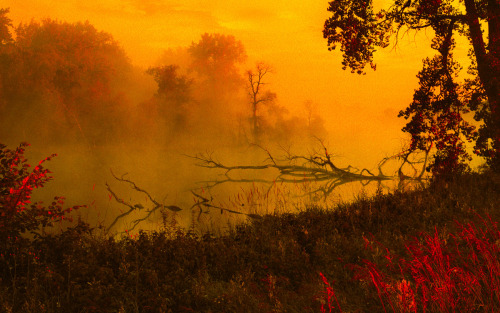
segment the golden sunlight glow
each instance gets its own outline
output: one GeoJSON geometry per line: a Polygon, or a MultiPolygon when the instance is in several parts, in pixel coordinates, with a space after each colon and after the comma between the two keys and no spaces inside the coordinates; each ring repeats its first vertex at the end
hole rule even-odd
{"type": "MultiPolygon", "coordinates": [[[[111,33],[122,46],[134,64],[144,68],[154,64],[166,49],[189,46],[193,41],[198,41],[202,33],[219,33],[233,35],[244,44],[248,57],[246,68],[250,68],[258,61],[265,61],[275,69],[270,82],[272,90],[277,93],[279,103],[292,112],[302,114],[306,101],[313,101],[325,120],[330,136],[326,143],[352,163],[372,166],[380,157],[394,152],[401,148],[403,120],[397,117],[397,113],[411,102],[413,92],[417,85],[416,73],[420,70],[423,58],[434,55],[429,45],[432,34],[408,34],[401,39],[397,47],[390,47],[376,54],[377,71],[368,71],[367,75],[361,76],[342,70],[340,53],[329,52],[322,34],[323,23],[330,14],[326,11],[329,1],[279,0],[275,1],[259,0],[254,1],[224,0],[203,1],[195,0],[106,0],[92,1],[70,0],[65,1],[45,0],[4,0],[2,6],[11,8],[10,16],[16,25],[21,22],[28,22],[33,18],[37,20],[48,18],[71,22],[87,20],[98,29],[111,33]]],[[[465,56],[468,48],[458,46],[458,54],[465,56]]],[[[388,0],[377,0],[374,6],[381,7],[388,0]]]]}

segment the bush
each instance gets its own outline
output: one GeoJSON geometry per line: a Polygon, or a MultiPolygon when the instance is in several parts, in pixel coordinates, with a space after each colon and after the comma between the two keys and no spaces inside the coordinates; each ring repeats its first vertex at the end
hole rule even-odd
{"type": "Polygon", "coordinates": [[[5,145],[0,144],[0,241],[4,242],[17,237],[26,232],[34,232],[41,227],[52,226],[54,222],[60,221],[64,219],[72,219],[67,215],[74,209],[80,208],[77,206],[63,209],[64,197],[54,197],[54,201],[47,207],[43,206],[43,202],[31,203],[30,199],[34,189],[43,187],[49,181],[53,178],[50,174],[51,172],[43,167],[43,163],[50,160],[57,155],[54,154],[40,161],[38,165],[31,170],[31,165],[27,163],[27,159],[24,156],[25,148],[30,145],[26,143],[21,143],[19,147],[14,150],[7,149],[5,145]]]}
{"type": "Polygon", "coordinates": [[[0,310],[5,309],[12,311],[20,310],[23,304],[22,311],[32,311],[33,308],[37,308],[37,303],[34,299],[38,299],[43,290],[39,288],[32,288],[36,281],[44,281],[50,275],[55,275],[50,267],[43,264],[42,259],[42,251],[36,248],[35,242],[28,238],[29,233],[39,239],[38,230],[43,227],[50,227],[56,222],[64,220],[72,220],[68,213],[82,206],[76,206],[68,208],[63,208],[64,202],[64,197],[55,197],[50,205],[44,206],[42,202],[31,203],[30,199],[34,190],[42,187],[52,179],[51,172],[43,166],[45,162],[56,156],[54,154],[40,161],[38,165],[32,168],[24,156],[25,148],[30,146],[26,143],[22,143],[14,150],[10,150],[4,145],[0,143],[0,281],[2,285],[3,293],[10,295],[9,300],[0,296],[0,310]],[[27,299],[29,293],[32,301],[23,303],[22,298],[27,299]]]}

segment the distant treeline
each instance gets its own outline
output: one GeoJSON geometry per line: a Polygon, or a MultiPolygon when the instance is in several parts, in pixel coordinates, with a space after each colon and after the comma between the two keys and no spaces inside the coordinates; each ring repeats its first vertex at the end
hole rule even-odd
{"type": "MultiPolygon", "coordinates": [[[[110,34],[98,30],[88,22],[70,23],[49,19],[14,25],[8,15],[9,9],[0,9],[0,137],[3,141],[7,138],[15,143],[22,141],[62,144],[80,142],[93,146],[105,145],[120,140],[135,138],[141,142],[148,140],[163,144],[187,135],[189,140],[215,138],[228,140],[237,143],[248,143],[251,139],[251,128],[252,108],[248,93],[249,83],[244,68],[247,57],[243,44],[232,36],[219,34],[204,34],[198,42],[193,42],[189,47],[167,50],[159,60],[152,60],[150,69],[145,70],[133,66],[122,47],[110,34]]],[[[310,103],[306,105],[307,117],[291,116],[286,108],[274,99],[258,110],[259,125],[265,138],[272,140],[286,139],[293,135],[321,135],[325,133],[320,115],[315,112],[310,103]]]]}

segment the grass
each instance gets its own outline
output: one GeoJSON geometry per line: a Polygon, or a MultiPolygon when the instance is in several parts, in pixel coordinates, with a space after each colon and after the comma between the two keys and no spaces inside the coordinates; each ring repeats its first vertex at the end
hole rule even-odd
{"type": "Polygon", "coordinates": [[[168,224],[162,231],[138,233],[118,239],[101,236],[82,221],[58,235],[49,235],[31,240],[19,238],[0,254],[0,312],[496,312],[500,310],[500,233],[496,225],[500,220],[500,175],[491,173],[462,175],[449,182],[435,183],[424,189],[359,199],[355,202],[331,208],[307,207],[302,212],[267,215],[235,227],[222,237],[208,233],[200,234],[168,224]]]}

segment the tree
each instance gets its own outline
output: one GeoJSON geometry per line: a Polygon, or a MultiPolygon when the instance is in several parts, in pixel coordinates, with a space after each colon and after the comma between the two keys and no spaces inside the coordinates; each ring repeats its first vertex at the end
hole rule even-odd
{"type": "Polygon", "coordinates": [[[114,126],[109,116],[119,111],[123,83],[131,66],[124,52],[111,35],[97,30],[89,23],[67,23],[47,19],[40,22],[33,21],[14,27],[14,35],[6,56],[8,62],[2,64],[0,71],[5,110],[5,116],[16,116],[15,124],[10,120],[2,120],[3,127],[14,130],[20,124],[29,125],[37,130],[31,133],[46,132],[43,137],[59,138],[61,133],[69,134],[75,131],[85,138],[94,141],[100,141],[114,126]],[[38,120],[33,120],[33,112],[44,112],[37,115],[38,120]]]}
{"type": "Polygon", "coordinates": [[[431,46],[439,52],[435,58],[424,61],[424,68],[419,74],[420,88],[415,91],[414,100],[410,108],[399,115],[411,119],[404,130],[411,133],[413,149],[436,143],[438,151],[434,164],[439,167],[446,163],[462,166],[464,162],[456,162],[457,158],[467,158],[463,153],[463,138],[476,139],[475,153],[486,158],[489,165],[496,170],[500,169],[500,3],[496,0],[421,0],[405,1],[397,0],[388,8],[375,13],[373,9],[372,0],[336,0],[330,2],[328,10],[334,14],[324,24],[323,34],[328,42],[329,50],[335,50],[338,45],[343,55],[343,69],[349,68],[354,72],[364,74],[364,68],[369,64],[375,70],[376,66],[373,62],[373,55],[377,47],[386,48],[394,34],[396,43],[401,29],[420,31],[431,27],[436,35],[431,46]],[[460,84],[455,81],[459,66],[453,59],[454,38],[457,34],[467,37],[471,44],[470,56],[472,61],[468,72],[474,77],[460,84]],[[483,123],[479,131],[479,136],[475,137],[470,125],[463,121],[462,115],[467,112],[467,107],[475,112],[475,118],[483,123]],[[484,37],[483,24],[488,26],[487,43],[484,37]],[[453,136],[444,131],[448,126],[455,127],[447,130],[456,132],[453,136]],[[447,141],[446,136],[453,142],[444,146],[438,144],[447,141]],[[433,132],[431,119],[439,129],[433,132]]]}
{"type": "Polygon", "coordinates": [[[412,134],[412,139],[410,151],[417,149],[428,151],[435,145],[437,149],[434,159],[429,168],[432,169],[434,176],[443,176],[467,171],[469,169],[468,162],[471,158],[467,152],[462,137],[471,142],[476,135],[475,128],[463,119],[463,114],[468,113],[470,109],[460,100],[464,98],[459,94],[460,87],[455,81],[461,66],[450,58],[450,52],[454,44],[451,37],[452,32],[440,33],[436,28],[436,37],[433,41],[432,47],[440,53],[432,59],[425,59],[423,69],[418,75],[420,87],[414,93],[413,101],[407,109],[398,114],[406,119],[413,117],[403,129],[406,132],[412,134]]]}
{"type": "Polygon", "coordinates": [[[185,127],[187,110],[186,104],[192,100],[191,91],[193,80],[177,73],[179,67],[176,65],[170,65],[166,66],[152,67],[145,72],[152,76],[157,83],[158,87],[155,97],[151,103],[154,107],[153,111],[157,111],[165,118],[173,117],[168,121],[172,123],[174,130],[179,130],[185,127]]]}
{"type": "Polygon", "coordinates": [[[4,9],[0,9],[0,45],[3,46],[12,42],[12,36],[9,29],[10,28],[12,27],[12,20],[6,16],[11,11],[7,8],[8,9],[2,8],[4,9]]]}
{"type": "Polygon", "coordinates": [[[189,101],[190,97],[190,89],[192,82],[192,80],[183,75],[179,76],[177,72],[179,67],[176,65],[170,65],[166,66],[152,67],[145,72],[152,76],[158,85],[157,93],[156,95],[161,98],[165,98],[173,101],[179,104],[189,101]]]}
{"type": "Polygon", "coordinates": [[[273,101],[276,97],[276,94],[267,90],[263,92],[263,88],[265,84],[264,79],[267,73],[271,73],[272,71],[271,67],[263,63],[258,63],[256,66],[256,73],[251,70],[247,71],[248,82],[247,86],[252,107],[252,131],[255,143],[259,143],[260,130],[259,117],[257,112],[260,106],[273,101]]]}
{"type": "MultiPolygon", "coordinates": [[[[9,49],[12,44],[13,40],[10,30],[12,27],[12,20],[6,16],[9,12],[9,9],[0,9],[0,71],[4,72],[10,62],[9,53],[9,49]]],[[[0,113],[4,105],[4,93],[3,89],[4,83],[3,74],[0,78],[0,113]]]]}
{"type": "Polygon", "coordinates": [[[246,59],[246,53],[243,44],[233,36],[229,35],[215,34],[210,34],[206,33],[202,35],[200,42],[192,43],[188,50],[193,60],[191,66],[192,69],[201,76],[205,78],[206,82],[218,89],[225,88],[231,88],[240,83],[241,79],[237,65],[243,63],[246,59]]]}

